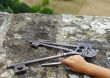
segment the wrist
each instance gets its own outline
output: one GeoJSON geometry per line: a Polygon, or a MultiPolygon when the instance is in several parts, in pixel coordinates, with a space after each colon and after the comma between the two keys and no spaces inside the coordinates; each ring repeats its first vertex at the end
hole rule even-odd
{"type": "Polygon", "coordinates": [[[91,63],[87,63],[84,73],[85,74],[87,74],[91,76],[95,76],[97,72],[95,71],[98,71],[99,68],[97,68],[99,67],[91,63]]]}
{"type": "Polygon", "coordinates": [[[91,74],[91,70],[92,66],[91,68],[91,63],[89,63],[87,62],[85,66],[84,73],[85,74],[91,74]]]}

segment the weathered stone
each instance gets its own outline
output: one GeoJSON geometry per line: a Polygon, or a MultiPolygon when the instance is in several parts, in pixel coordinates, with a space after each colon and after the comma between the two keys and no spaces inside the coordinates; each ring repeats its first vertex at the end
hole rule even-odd
{"type": "MultiPolygon", "coordinates": [[[[55,53],[54,50],[52,50],[40,47],[41,48],[35,49],[31,48],[28,41],[42,39],[50,40],[54,42],[65,44],[76,44],[81,42],[85,42],[91,44],[98,52],[97,56],[91,62],[104,67],[110,68],[110,17],[100,16],[76,16],[63,14],[61,15],[52,15],[32,14],[27,13],[21,14],[16,14],[0,13],[0,38],[0,78],[16,78],[14,77],[21,78],[26,78],[23,76],[18,76],[14,75],[14,71],[10,69],[11,70],[7,70],[6,67],[6,66],[14,63],[26,61],[43,57],[49,56],[57,53],[58,52],[55,53]]],[[[64,68],[62,67],[39,67],[39,64],[33,64],[31,67],[30,65],[26,75],[29,78],[87,78],[89,77],[81,74],[71,74],[68,72],[64,71],[64,68]]]]}

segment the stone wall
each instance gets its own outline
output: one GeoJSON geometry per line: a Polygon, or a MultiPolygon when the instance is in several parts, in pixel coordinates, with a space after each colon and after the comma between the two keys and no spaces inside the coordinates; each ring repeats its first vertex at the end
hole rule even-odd
{"type": "Polygon", "coordinates": [[[27,13],[21,14],[16,14],[0,13],[0,59],[0,78],[26,78],[24,77],[31,78],[88,78],[88,76],[81,74],[77,74],[66,72],[63,67],[39,67],[39,64],[35,64],[31,65],[27,71],[27,75],[26,73],[25,76],[20,75],[20,76],[15,75],[13,70],[11,69],[7,70],[6,67],[8,65],[15,63],[23,62],[26,61],[43,57],[49,56],[58,53],[54,51],[56,50],[52,50],[44,48],[39,47],[38,49],[34,49],[30,47],[29,42],[29,41],[34,40],[43,39],[50,40],[54,42],[65,44],[72,44],[70,45],[76,44],[82,42],[88,43],[92,45],[94,49],[96,49],[98,53],[96,57],[91,62],[104,67],[110,68],[110,17],[100,16],[76,16],[63,14],[61,15],[52,15],[32,14],[27,13]]]}

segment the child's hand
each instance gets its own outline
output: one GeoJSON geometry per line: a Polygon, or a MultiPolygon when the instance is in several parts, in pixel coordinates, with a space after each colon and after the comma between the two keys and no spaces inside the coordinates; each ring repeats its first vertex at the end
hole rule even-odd
{"type": "Polygon", "coordinates": [[[83,59],[84,58],[79,55],[73,55],[75,56],[71,56],[67,58],[62,60],[62,64],[66,65],[68,67],[73,71],[75,72],[84,73],[85,72],[87,68],[87,64],[89,64],[83,59]]]}
{"type": "Polygon", "coordinates": [[[62,60],[62,64],[63,64],[70,68],[72,71],[86,74],[94,77],[95,78],[110,78],[110,70],[106,68],[104,68],[100,66],[98,66],[94,64],[86,62],[80,55],[73,55],[75,56],[71,56],[67,58],[62,60]]]}

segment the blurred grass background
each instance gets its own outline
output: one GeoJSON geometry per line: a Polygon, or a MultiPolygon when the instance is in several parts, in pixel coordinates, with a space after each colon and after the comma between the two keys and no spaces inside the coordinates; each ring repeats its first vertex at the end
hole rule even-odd
{"type": "MultiPolygon", "coordinates": [[[[110,16],[110,0],[50,0],[49,6],[53,9],[55,9],[53,10],[57,13],[55,14],[60,14],[64,13],[68,14],[83,15],[99,15],[100,16],[101,15],[106,16],[110,16]]],[[[31,5],[35,5],[41,3],[41,0],[21,0],[21,1],[26,3],[27,4],[31,6],[31,5]]]]}

